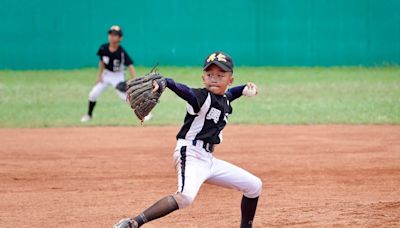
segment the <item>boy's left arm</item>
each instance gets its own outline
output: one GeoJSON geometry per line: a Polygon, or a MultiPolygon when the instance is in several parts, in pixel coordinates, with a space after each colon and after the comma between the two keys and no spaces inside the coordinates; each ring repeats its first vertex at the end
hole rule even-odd
{"type": "Polygon", "coordinates": [[[255,96],[257,93],[257,88],[255,84],[251,82],[248,82],[247,84],[234,87],[230,88],[226,93],[227,97],[231,102],[240,97],[243,95],[246,96],[255,96]],[[252,92],[247,92],[250,90],[252,92]]]}
{"type": "Polygon", "coordinates": [[[136,72],[134,67],[131,63],[128,67],[128,71],[129,71],[131,77],[129,78],[132,79],[135,77],[136,72]]]}
{"type": "Polygon", "coordinates": [[[129,72],[131,77],[129,78],[132,79],[134,78],[136,74],[134,66],[134,62],[126,51],[125,50],[123,54],[124,58],[124,62],[125,66],[127,66],[129,72]]]}

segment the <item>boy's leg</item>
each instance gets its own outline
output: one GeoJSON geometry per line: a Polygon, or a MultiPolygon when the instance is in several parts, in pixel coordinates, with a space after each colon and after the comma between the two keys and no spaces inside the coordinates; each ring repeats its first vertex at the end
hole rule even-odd
{"type": "Polygon", "coordinates": [[[127,94],[118,90],[116,90],[117,95],[118,95],[121,100],[126,101],[127,95],[127,94]]]}
{"type": "Polygon", "coordinates": [[[137,222],[138,226],[139,227],[144,224],[153,220],[164,216],[178,209],[182,209],[190,205],[194,200],[202,184],[208,177],[210,172],[205,161],[200,160],[196,158],[193,153],[196,153],[196,148],[187,149],[189,148],[186,146],[182,146],[174,152],[174,158],[178,181],[178,189],[176,194],[165,197],[161,199],[137,216],[133,218],[133,223],[137,222]]]}
{"type": "Polygon", "coordinates": [[[102,82],[98,82],[91,90],[89,94],[89,103],[88,112],[87,114],[91,117],[98,98],[101,94],[107,87],[108,86],[106,83],[102,82]]]}
{"type": "Polygon", "coordinates": [[[109,77],[110,84],[113,86],[116,91],[117,94],[121,100],[126,101],[127,95],[127,93],[126,92],[122,92],[116,88],[119,83],[124,81],[124,74],[122,73],[114,73],[116,74],[111,76],[113,77],[109,77]]]}
{"type": "Polygon", "coordinates": [[[211,177],[205,182],[212,184],[224,187],[238,190],[244,193],[241,204],[241,210],[242,214],[241,223],[241,228],[251,228],[255,214],[258,202],[258,198],[261,193],[262,187],[262,183],[260,179],[249,172],[225,161],[214,158],[214,159],[211,177]]]}
{"type": "Polygon", "coordinates": [[[254,219],[259,197],[253,198],[249,198],[243,195],[242,197],[241,206],[241,211],[242,215],[241,219],[241,223],[240,227],[243,228],[252,228],[253,221],[254,219]]]}
{"type": "Polygon", "coordinates": [[[172,195],[163,198],[158,201],[151,206],[147,209],[135,217],[133,218],[123,219],[116,224],[115,223],[114,228],[138,228],[144,224],[153,220],[163,217],[176,210],[179,209],[178,205],[175,199],[172,195]]]}
{"type": "Polygon", "coordinates": [[[178,209],[179,209],[179,207],[176,200],[175,199],[172,195],[165,197],[161,199],[144,211],[134,218],[132,219],[137,222],[138,227],[148,222],[159,218],[165,216],[174,211],[178,209]]]}

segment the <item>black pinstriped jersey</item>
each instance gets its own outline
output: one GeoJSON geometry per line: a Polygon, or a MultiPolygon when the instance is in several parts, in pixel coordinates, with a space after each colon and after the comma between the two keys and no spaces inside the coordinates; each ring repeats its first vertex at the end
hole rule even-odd
{"type": "Polygon", "coordinates": [[[222,141],[222,131],[227,123],[228,121],[228,115],[232,113],[232,108],[230,103],[241,96],[245,85],[237,86],[229,89],[222,95],[216,95],[204,88],[198,89],[190,88],[183,84],[175,82],[172,78],[166,78],[167,87],[176,93],[176,94],[187,102],[187,112],[184,120],[184,124],[177,135],[177,139],[196,140],[201,140],[207,143],[218,144],[222,141]]]}
{"type": "Polygon", "coordinates": [[[122,46],[119,46],[117,50],[113,52],[110,52],[109,47],[109,43],[104,43],[106,44],[101,45],[97,53],[100,59],[104,64],[106,69],[113,72],[119,72],[124,71],[124,66],[128,66],[134,63],[128,54],[124,49],[122,46]]]}
{"type": "Polygon", "coordinates": [[[193,107],[191,104],[187,103],[187,111],[183,126],[176,137],[178,138],[190,140],[202,140],[208,143],[219,144],[222,140],[222,131],[227,123],[228,121],[228,115],[232,113],[232,108],[230,104],[231,94],[228,92],[223,95],[216,95],[203,88],[204,89],[192,89],[193,92],[196,98],[197,107],[193,107]]]}

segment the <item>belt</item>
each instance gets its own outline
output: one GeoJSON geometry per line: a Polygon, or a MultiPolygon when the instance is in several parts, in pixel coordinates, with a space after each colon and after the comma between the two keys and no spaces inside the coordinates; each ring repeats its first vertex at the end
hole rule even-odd
{"type": "Polygon", "coordinates": [[[122,71],[114,71],[116,72],[112,71],[108,70],[109,69],[104,69],[103,74],[107,74],[115,76],[113,75],[124,75],[124,72],[122,71]]]}
{"type": "Polygon", "coordinates": [[[192,144],[193,146],[197,146],[201,147],[207,151],[207,152],[212,153],[213,153],[215,145],[215,144],[205,142],[201,140],[192,140],[192,144]]]}

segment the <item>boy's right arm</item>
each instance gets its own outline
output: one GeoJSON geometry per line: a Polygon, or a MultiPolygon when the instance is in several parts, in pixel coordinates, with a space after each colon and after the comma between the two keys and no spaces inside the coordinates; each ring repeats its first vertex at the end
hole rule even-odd
{"type": "Polygon", "coordinates": [[[192,89],[185,85],[180,83],[175,82],[174,80],[170,78],[166,78],[166,86],[174,92],[180,97],[186,101],[193,107],[196,109],[199,105],[197,101],[196,95],[194,93],[192,89]]]}
{"type": "Polygon", "coordinates": [[[98,70],[98,77],[96,81],[96,84],[100,82],[102,82],[102,74],[105,67],[103,62],[100,60],[99,59],[98,70]]]}

